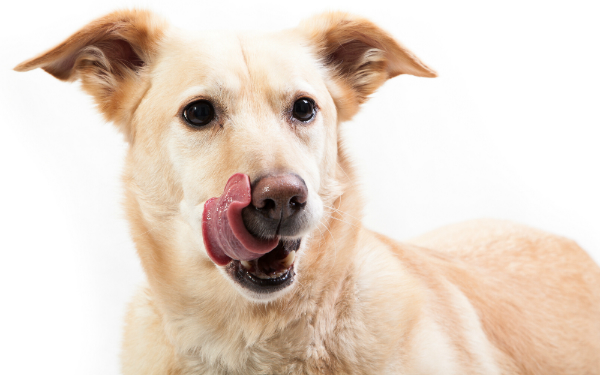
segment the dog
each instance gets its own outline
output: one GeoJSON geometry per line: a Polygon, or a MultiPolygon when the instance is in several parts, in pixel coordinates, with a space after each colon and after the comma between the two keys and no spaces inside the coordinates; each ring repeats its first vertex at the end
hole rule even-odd
{"type": "Polygon", "coordinates": [[[122,132],[129,144],[124,177],[126,208],[132,234],[148,281],[130,303],[123,343],[122,368],[123,374],[487,374],[600,374],[600,268],[573,241],[517,224],[493,220],[472,221],[442,228],[402,244],[361,226],[361,200],[353,167],[339,137],[340,124],[352,118],[370,95],[387,80],[401,74],[435,78],[436,73],[382,29],[366,19],[340,12],[323,13],[304,21],[298,27],[277,33],[189,33],[175,28],[151,12],[125,9],[95,20],[51,50],[16,66],[17,72],[41,68],[62,81],[81,80],[83,89],[94,98],[100,112],[122,132]]]}

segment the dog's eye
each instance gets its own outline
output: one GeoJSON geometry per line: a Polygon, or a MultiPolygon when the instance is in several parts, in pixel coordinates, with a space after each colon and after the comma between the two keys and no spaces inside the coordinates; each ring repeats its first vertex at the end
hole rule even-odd
{"type": "Polygon", "coordinates": [[[215,112],[213,107],[209,101],[205,100],[200,100],[191,103],[186,106],[183,111],[183,116],[188,123],[193,126],[198,127],[204,126],[208,124],[213,120],[215,116],[215,112]]]}
{"type": "Polygon", "coordinates": [[[314,101],[308,98],[300,98],[294,103],[293,110],[293,117],[303,122],[307,122],[313,118],[315,114],[315,105],[314,101]]]}

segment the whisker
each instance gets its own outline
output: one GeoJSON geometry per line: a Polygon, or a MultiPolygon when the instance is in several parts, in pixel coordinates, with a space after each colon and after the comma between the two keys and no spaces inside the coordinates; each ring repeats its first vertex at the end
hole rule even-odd
{"type": "Polygon", "coordinates": [[[324,227],[330,235],[334,244],[334,260],[332,266],[333,269],[337,260],[337,251],[338,251],[337,247],[337,243],[334,236],[333,236],[332,232],[328,229],[326,225],[322,223],[319,223],[319,224],[324,226],[324,227]]]}
{"type": "Polygon", "coordinates": [[[343,167],[338,163],[340,162],[336,162],[338,166],[342,171],[349,181],[353,181],[352,180],[345,171],[343,167]]]}
{"type": "Polygon", "coordinates": [[[350,222],[331,216],[331,219],[336,220],[343,223],[347,224],[355,228],[360,228],[360,226],[350,222]]]}
{"type": "Polygon", "coordinates": [[[328,206],[324,205],[324,207],[342,215],[343,215],[347,216],[358,221],[360,221],[359,219],[341,210],[334,208],[336,207],[328,206]]]}

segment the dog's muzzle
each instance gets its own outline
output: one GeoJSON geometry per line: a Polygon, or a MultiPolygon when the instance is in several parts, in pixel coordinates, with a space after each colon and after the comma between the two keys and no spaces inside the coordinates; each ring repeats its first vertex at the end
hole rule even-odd
{"type": "Polygon", "coordinates": [[[308,190],[304,181],[298,175],[288,174],[262,177],[251,185],[248,175],[238,173],[230,177],[221,196],[209,199],[204,206],[202,230],[206,251],[215,264],[227,267],[233,277],[243,286],[261,294],[283,289],[292,282],[294,275],[293,267],[296,253],[301,243],[300,235],[305,228],[307,221],[306,207],[308,199],[308,190]]]}

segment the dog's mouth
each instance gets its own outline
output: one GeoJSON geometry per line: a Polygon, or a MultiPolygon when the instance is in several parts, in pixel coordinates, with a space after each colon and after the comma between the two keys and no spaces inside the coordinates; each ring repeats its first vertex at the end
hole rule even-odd
{"type": "Polygon", "coordinates": [[[253,291],[259,293],[268,293],[280,290],[291,284],[295,275],[294,268],[294,264],[296,253],[302,240],[288,241],[280,240],[276,248],[257,259],[249,261],[239,260],[233,260],[226,268],[236,282],[253,291]]]}
{"type": "Polygon", "coordinates": [[[203,239],[208,256],[217,265],[224,266],[233,279],[244,287],[259,293],[267,293],[280,290],[291,284],[295,274],[293,270],[296,252],[299,248],[301,239],[283,239],[277,235],[270,238],[260,238],[250,233],[243,223],[242,210],[251,204],[251,187],[249,178],[246,174],[237,173],[230,177],[221,196],[209,199],[204,206],[202,226],[203,239]]]}

